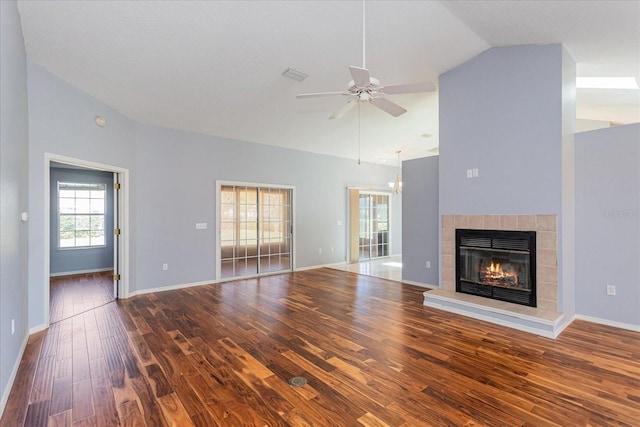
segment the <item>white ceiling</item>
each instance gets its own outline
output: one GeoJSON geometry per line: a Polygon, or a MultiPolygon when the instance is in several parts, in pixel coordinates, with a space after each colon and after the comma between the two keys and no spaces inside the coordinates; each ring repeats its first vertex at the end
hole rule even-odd
{"type": "MultiPolygon", "coordinates": [[[[148,124],[350,158],[358,157],[358,124],[356,108],[339,121],[327,118],[345,102],[343,97],[296,99],[297,93],[345,90],[350,79],[348,65],[362,66],[362,1],[310,1],[18,1],[28,58],[136,121],[148,124]],[[289,66],[310,75],[302,84],[281,75],[289,66]]],[[[491,47],[524,44],[564,43],[577,63],[578,76],[634,76],[640,83],[640,1],[371,1],[366,3],[366,66],[384,85],[436,80],[438,76],[491,47]]],[[[402,150],[402,160],[430,155],[438,144],[438,93],[388,96],[392,100],[409,111],[396,119],[370,105],[362,105],[361,160],[375,162],[396,161],[396,150],[402,150]]],[[[640,121],[640,90],[578,90],[577,118],[628,123],[640,121]]]]}

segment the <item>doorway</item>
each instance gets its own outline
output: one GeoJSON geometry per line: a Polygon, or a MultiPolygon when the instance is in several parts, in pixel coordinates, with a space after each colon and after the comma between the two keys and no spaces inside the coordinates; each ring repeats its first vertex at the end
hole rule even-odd
{"type": "Polygon", "coordinates": [[[374,191],[348,187],[349,249],[348,262],[352,264],[364,261],[387,257],[391,254],[390,240],[391,234],[391,204],[391,193],[382,191],[374,191]]]}
{"type": "Polygon", "coordinates": [[[128,211],[124,202],[128,199],[128,170],[101,164],[45,153],[45,198],[44,269],[45,319],[46,325],[67,318],[128,295],[128,211]]]}
{"type": "Polygon", "coordinates": [[[360,191],[359,194],[359,214],[358,235],[359,233],[358,258],[360,261],[373,259],[389,256],[389,194],[360,191]]]}
{"type": "Polygon", "coordinates": [[[293,265],[292,250],[293,220],[292,211],[293,189],[289,187],[232,183],[218,183],[218,190],[218,257],[217,280],[226,280],[242,277],[248,277],[278,272],[291,271],[293,265]]]}

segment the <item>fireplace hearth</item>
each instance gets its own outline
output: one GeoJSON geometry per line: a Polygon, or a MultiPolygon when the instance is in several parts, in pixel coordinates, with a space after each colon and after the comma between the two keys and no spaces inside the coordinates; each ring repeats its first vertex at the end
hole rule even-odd
{"type": "Polygon", "coordinates": [[[456,292],[469,294],[530,306],[536,308],[536,231],[516,231],[456,229],[456,292]]]}

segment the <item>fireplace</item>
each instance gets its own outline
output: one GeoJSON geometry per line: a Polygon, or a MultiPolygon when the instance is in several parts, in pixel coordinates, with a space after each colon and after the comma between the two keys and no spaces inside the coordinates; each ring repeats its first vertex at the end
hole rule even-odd
{"type": "Polygon", "coordinates": [[[529,306],[536,307],[536,231],[516,231],[456,229],[455,237],[456,245],[456,292],[465,293],[529,306]]]}

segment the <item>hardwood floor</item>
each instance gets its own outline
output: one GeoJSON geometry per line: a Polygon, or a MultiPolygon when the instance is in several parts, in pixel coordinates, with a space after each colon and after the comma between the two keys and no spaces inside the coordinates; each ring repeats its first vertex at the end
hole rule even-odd
{"type": "Polygon", "coordinates": [[[50,323],[54,323],[95,308],[114,300],[113,289],[113,271],[106,272],[90,273],[56,277],[50,277],[50,323]]]}
{"type": "Polygon", "coordinates": [[[577,320],[555,341],[422,306],[422,288],[330,269],[321,269],[143,295],[111,303],[60,322],[31,337],[0,426],[115,426],[228,426],[476,426],[638,426],[640,418],[640,334],[577,320]],[[287,384],[292,376],[304,376],[309,382],[300,388],[287,384]]]}

